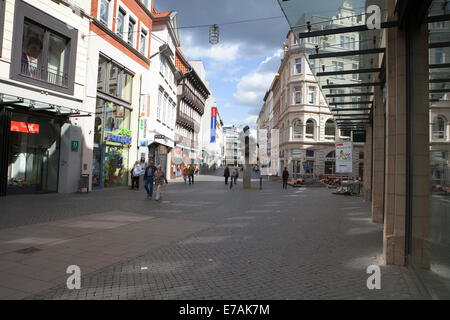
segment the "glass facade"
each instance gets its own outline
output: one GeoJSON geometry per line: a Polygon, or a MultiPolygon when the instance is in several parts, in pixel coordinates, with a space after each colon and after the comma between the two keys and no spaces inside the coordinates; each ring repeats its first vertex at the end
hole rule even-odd
{"type": "Polygon", "coordinates": [[[58,192],[58,186],[59,158],[60,150],[60,140],[61,124],[58,120],[49,117],[32,115],[21,113],[13,112],[12,115],[9,139],[8,165],[7,178],[7,194],[58,192]]]}
{"type": "Polygon", "coordinates": [[[93,188],[97,188],[128,185],[128,179],[129,163],[128,165],[129,147],[131,143],[131,135],[130,126],[131,110],[122,106],[118,105],[106,100],[98,98],[97,101],[95,121],[94,140],[93,163],[92,182],[93,188]]]}

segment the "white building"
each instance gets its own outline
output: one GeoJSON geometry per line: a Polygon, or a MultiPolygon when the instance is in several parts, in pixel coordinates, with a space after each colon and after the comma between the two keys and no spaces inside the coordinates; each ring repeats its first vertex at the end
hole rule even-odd
{"type": "Polygon", "coordinates": [[[91,0],[78,1],[78,6],[70,7],[60,2],[37,0],[0,0],[0,129],[0,196],[21,193],[72,192],[77,190],[81,174],[89,174],[92,161],[92,132],[95,107],[88,103],[85,94],[88,83],[86,77],[88,72],[96,69],[90,69],[88,58],[89,32],[89,15],[91,11],[91,0]]]}
{"type": "Polygon", "coordinates": [[[176,109],[177,99],[177,83],[181,76],[181,72],[175,68],[175,55],[176,49],[180,44],[178,28],[177,12],[168,11],[159,13],[155,12],[152,26],[150,55],[151,57],[151,66],[149,71],[149,75],[142,84],[141,107],[139,125],[139,153],[141,159],[151,160],[157,165],[162,165],[168,179],[174,178],[173,173],[176,172],[173,157],[172,149],[174,148],[175,136],[176,109]]]}

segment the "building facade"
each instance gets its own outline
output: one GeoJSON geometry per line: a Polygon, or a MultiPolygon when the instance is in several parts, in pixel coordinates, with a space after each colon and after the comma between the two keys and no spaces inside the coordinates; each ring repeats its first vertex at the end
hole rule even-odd
{"type": "Polygon", "coordinates": [[[64,2],[9,0],[1,0],[0,5],[0,173],[0,195],[23,193],[72,192],[77,191],[80,174],[90,174],[92,129],[90,118],[96,109],[86,103],[85,91],[88,84],[87,75],[89,68],[88,53],[90,20],[91,1],[80,1],[77,7],[64,2]]]}
{"type": "Polygon", "coordinates": [[[201,123],[201,119],[205,111],[205,104],[210,93],[205,84],[195,70],[186,59],[179,48],[177,48],[175,59],[176,59],[176,66],[182,71],[183,75],[178,84],[177,99],[177,110],[175,139],[177,144],[176,154],[177,162],[188,164],[193,164],[200,165],[202,157],[199,136],[201,123]]]}
{"type": "Polygon", "coordinates": [[[130,184],[130,171],[138,157],[138,124],[142,98],[148,97],[148,91],[144,90],[142,84],[150,83],[150,47],[151,41],[150,34],[152,26],[152,3],[146,3],[130,0],[92,0],[88,60],[88,70],[97,70],[96,74],[91,74],[88,78],[86,105],[95,110],[95,116],[91,120],[91,126],[95,129],[88,146],[93,150],[92,163],[92,189],[108,187],[123,186],[130,184]]]}
{"type": "MultiPolygon", "coordinates": [[[[383,262],[390,265],[406,266],[414,273],[424,292],[431,298],[449,299],[450,295],[450,222],[447,202],[450,192],[448,171],[449,163],[448,119],[450,66],[449,5],[446,1],[429,1],[413,2],[404,0],[366,1],[365,7],[375,4],[380,7],[381,17],[380,29],[368,29],[363,21],[353,28],[343,28],[337,25],[319,30],[302,32],[295,22],[299,19],[285,11],[287,17],[298,38],[303,40],[314,37],[327,37],[332,35],[346,38],[358,34],[360,38],[360,50],[349,49],[343,54],[357,58],[360,64],[357,70],[347,67],[340,74],[355,74],[362,82],[358,85],[348,82],[342,84],[345,89],[357,91],[345,97],[345,101],[360,112],[369,114],[366,121],[360,120],[357,116],[349,114],[353,126],[365,125],[367,134],[365,150],[364,198],[371,203],[372,221],[383,225],[383,262]],[[360,100],[352,101],[353,96],[360,100]]],[[[330,102],[332,88],[327,81],[331,73],[320,71],[314,74],[322,80],[319,84],[330,102]]],[[[309,59],[329,61],[337,58],[338,54],[321,54],[321,47],[318,52],[309,55],[309,59]]],[[[285,4],[279,0],[282,9],[285,4]]]]}
{"type": "Polygon", "coordinates": [[[150,76],[146,82],[142,82],[141,106],[139,124],[139,158],[148,161],[153,161],[155,165],[161,165],[169,180],[173,178],[176,167],[174,163],[173,153],[173,149],[175,145],[175,132],[177,97],[177,88],[178,82],[181,78],[181,73],[175,66],[175,53],[176,49],[180,44],[180,39],[178,29],[178,21],[176,12],[169,11],[160,13],[153,9],[153,20],[151,36],[152,39],[150,53],[151,59],[151,66],[149,72],[150,76]]]}

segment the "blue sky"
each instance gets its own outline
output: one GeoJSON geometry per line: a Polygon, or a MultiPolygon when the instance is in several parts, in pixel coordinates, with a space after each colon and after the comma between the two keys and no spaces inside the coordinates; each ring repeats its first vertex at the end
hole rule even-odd
{"type": "MultiPolygon", "coordinates": [[[[278,70],[282,56],[282,45],[289,30],[289,26],[276,0],[154,0],[154,6],[159,11],[173,10],[178,12],[178,20],[180,28],[181,48],[188,60],[203,60],[211,90],[216,99],[220,115],[225,124],[248,125],[252,128],[256,128],[256,119],[263,103],[263,98],[278,70]],[[208,27],[192,28],[186,27],[219,24],[219,44],[212,45],[208,43],[209,31],[208,27]],[[272,17],[272,19],[234,24],[229,23],[243,20],[265,18],[272,17]]],[[[305,12],[329,16],[336,14],[338,8],[344,0],[291,0],[303,4],[305,12]]],[[[361,0],[352,0],[357,2],[361,0]]]]}

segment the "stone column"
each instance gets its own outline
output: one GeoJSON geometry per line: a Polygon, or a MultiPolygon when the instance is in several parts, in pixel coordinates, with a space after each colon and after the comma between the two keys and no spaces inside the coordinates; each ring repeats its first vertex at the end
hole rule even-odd
{"type": "Polygon", "coordinates": [[[372,158],[373,163],[372,187],[372,221],[376,223],[383,223],[384,198],[385,160],[385,126],[383,97],[383,93],[381,87],[375,87],[374,92],[373,119],[373,160],[372,158]]]}
{"type": "Polygon", "coordinates": [[[411,196],[411,215],[412,219],[411,230],[412,247],[411,254],[416,265],[429,270],[430,264],[430,174],[429,170],[430,166],[429,105],[428,99],[429,93],[428,78],[429,80],[428,61],[428,28],[427,24],[423,24],[418,28],[414,28],[413,32],[410,31],[411,37],[411,63],[413,67],[413,76],[410,77],[411,81],[411,100],[410,109],[412,113],[410,134],[412,134],[410,155],[412,172],[410,172],[412,185],[411,196]]]}
{"type": "Polygon", "coordinates": [[[406,146],[407,142],[406,135],[406,65],[405,42],[405,34],[404,29],[396,28],[391,28],[386,32],[387,36],[386,57],[387,76],[386,135],[386,161],[385,184],[385,206],[384,211],[385,217],[384,222],[383,253],[386,264],[403,266],[405,263],[405,244],[406,202],[406,146]]]}

